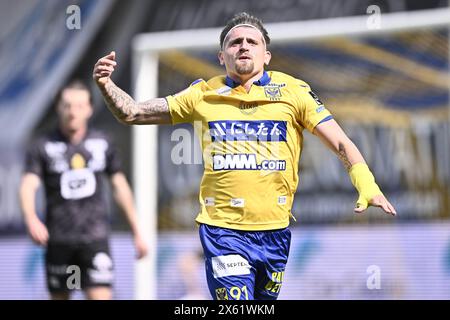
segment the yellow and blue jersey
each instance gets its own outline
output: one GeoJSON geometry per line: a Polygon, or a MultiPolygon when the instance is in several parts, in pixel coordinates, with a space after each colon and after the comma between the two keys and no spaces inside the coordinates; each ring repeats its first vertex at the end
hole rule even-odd
{"type": "Polygon", "coordinates": [[[269,71],[253,84],[249,92],[229,77],[219,76],[206,81],[200,79],[194,82],[190,87],[175,95],[167,97],[172,123],[192,123],[200,140],[204,163],[204,174],[201,182],[199,198],[202,209],[196,219],[198,223],[239,230],[270,230],[288,227],[294,195],[298,184],[298,163],[302,148],[304,128],[312,132],[316,125],[331,118],[330,113],[311,89],[307,83],[280,72],[269,71]]]}

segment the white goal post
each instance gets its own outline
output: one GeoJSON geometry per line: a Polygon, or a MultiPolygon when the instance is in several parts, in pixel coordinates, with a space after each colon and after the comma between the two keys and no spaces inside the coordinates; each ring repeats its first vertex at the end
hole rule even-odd
{"type": "MultiPolygon", "coordinates": [[[[135,272],[135,299],[157,299],[156,267],[157,247],[157,180],[158,174],[157,151],[157,126],[132,126],[132,157],[133,189],[135,193],[139,224],[150,247],[149,256],[136,263],[135,272]]],[[[412,30],[427,27],[448,25],[450,21],[450,8],[437,9],[387,14],[382,14],[379,18],[379,28],[371,28],[367,21],[373,17],[369,14],[365,16],[279,23],[265,24],[273,44],[290,43],[333,36],[346,35],[377,35],[381,33],[404,30],[412,30]]],[[[164,50],[177,49],[208,49],[219,48],[219,36],[222,28],[203,29],[140,34],[135,37],[132,44],[133,56],[133,76],[134,97],[137,101],[141,101],[157,97],[158,91],[158,63],[159,53],[164,50]]]]}

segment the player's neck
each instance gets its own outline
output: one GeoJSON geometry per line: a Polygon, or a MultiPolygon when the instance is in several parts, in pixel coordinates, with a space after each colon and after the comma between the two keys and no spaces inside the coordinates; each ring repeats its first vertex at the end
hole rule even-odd
{"type": "Polygon", "coordinates": [[[66,128],[62,127],[61,130],[63,134],[70,142],[72,144],[76,145],[80,143],[84,138],[87,132],[87,126],[84,126],[79,128],[74,130],[75,129],[66,128]]]}
{"type": "Polygon", "coordinates": [[[257,73],[252,75],[245,75],[229,74],[228,76],[235,81],[239,83],[245,89],[247,93],[250,91],[251,87],[255,81],[257,81],[263,76],[264,72],[264,70],[262,70],[257,73]]]}

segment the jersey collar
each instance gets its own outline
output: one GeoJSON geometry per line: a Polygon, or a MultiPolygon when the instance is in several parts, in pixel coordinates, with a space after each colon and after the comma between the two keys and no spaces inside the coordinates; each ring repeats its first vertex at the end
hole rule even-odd
{"type": "MultiPolygon", "coordinates": [[[[258,80],[252,83],[258,86],[264,86],[270,83],[271,79],[267,72],[265,71],[264,70],[262,77],[258,80]]],[[[241,84],[237,82],[228,76],[226,76],[225,83],[228,87],[235,88],[241,84]]]]}

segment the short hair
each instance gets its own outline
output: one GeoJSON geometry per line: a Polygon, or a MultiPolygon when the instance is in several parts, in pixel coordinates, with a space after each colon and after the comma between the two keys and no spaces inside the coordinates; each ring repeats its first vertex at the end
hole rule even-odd
{"type": "Polygon", "coordinates": [[[61,103],[62,99],[62,95],[63,91],[67,89],[71,89],[82,90],[88,92],[89,96],[89,102],[92,103],[92,96],[90,88],[83,81],[79,79],[74,79],[72,80],[62,87],[58,94],[56,102],[57,104],[61,103]]]}
{"type": "Polygon", "coordinates": [[[267,31],[264,27],[262,21],[258,18],[251,15],[245,12],[240,12],[242,13],[235,14],[232,19],[229,20],[222,31],[220,35],[220,47],[223,48],[224,41],[226,36],[231,29],[236,26],[242,24],[248,24],[253,26],[259,30],[262,34],[267,46],[271,42],[267,31]]]}

